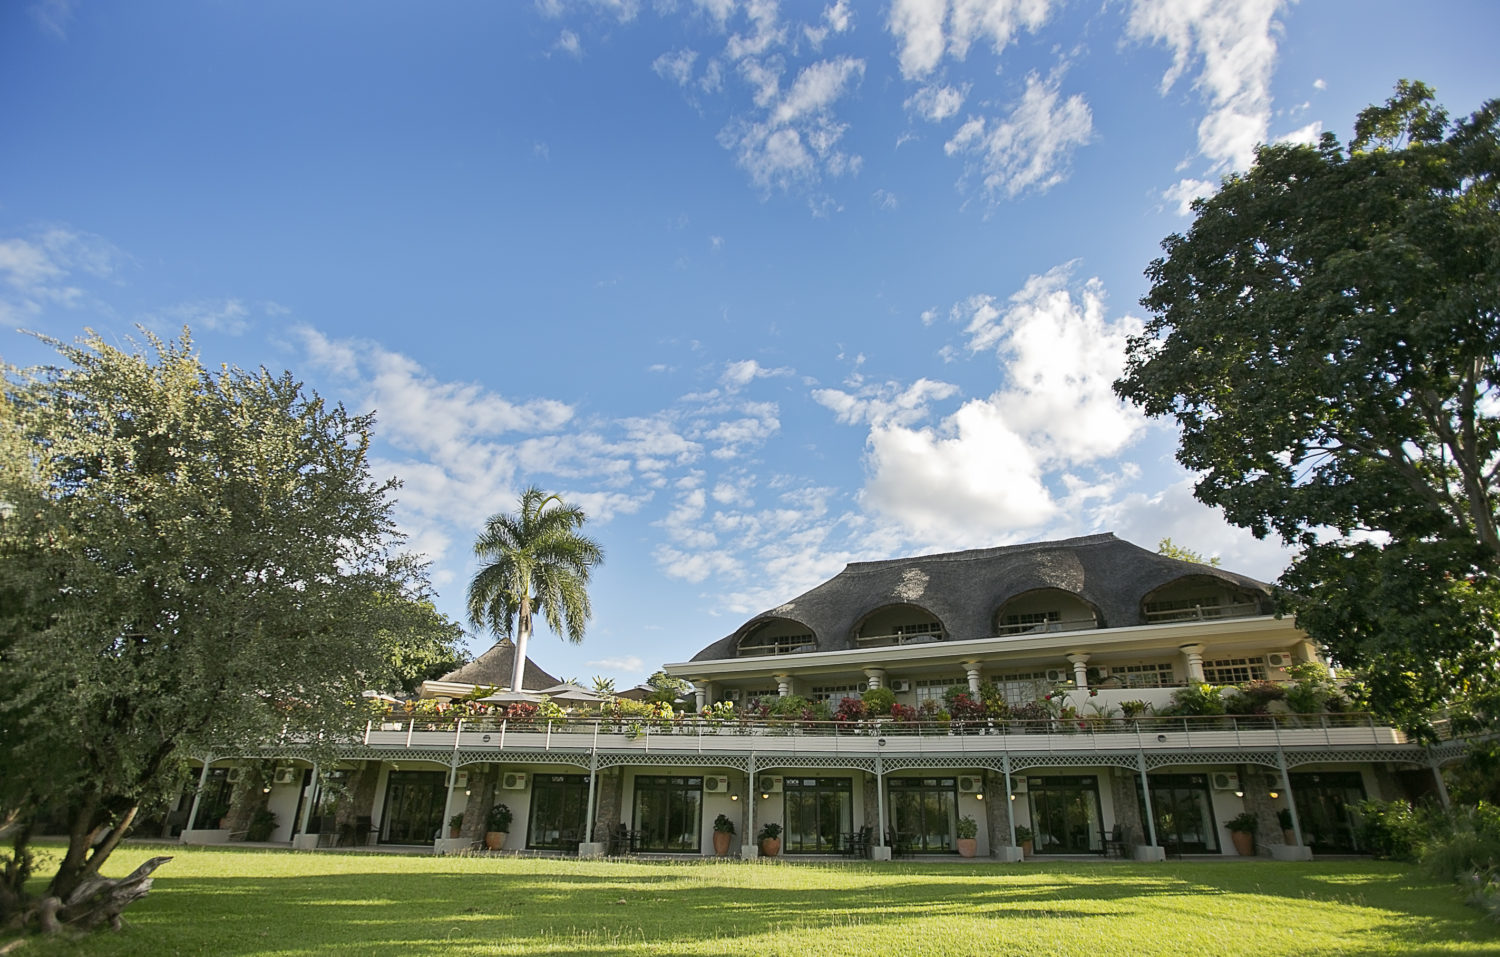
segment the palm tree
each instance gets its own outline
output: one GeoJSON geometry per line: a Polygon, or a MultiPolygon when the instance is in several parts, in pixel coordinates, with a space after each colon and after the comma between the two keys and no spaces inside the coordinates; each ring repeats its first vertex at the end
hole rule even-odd
{"type": "Polygon", "coordinates": [[[532,615],[540,613],[551,630],[572,643],[580,643],[592,609],[586,588],[593,568],[603,562],[600,544],[576,532],[585,522],[584,511],[532,485],[521,494],[518,514],[497,514],[488,519],[473,548],[483,565],[471,581],[468,592],[468,614],[473,625],[486,626],[500,636],[515,636],[515,654],[510,691],[521,691],[528,641],[532,632],[532,615]]]}

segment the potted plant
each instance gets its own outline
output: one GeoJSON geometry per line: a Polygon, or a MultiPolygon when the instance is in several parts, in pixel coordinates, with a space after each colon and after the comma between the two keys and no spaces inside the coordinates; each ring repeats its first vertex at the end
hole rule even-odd
{"type": "Polygon", "coordinates": [[[956,845],[959,855],[964,858],[974,858],[977,848],[977,824],[972,817],[966,816],[958,820],[956,829],[957,835],[956,845]]]}
{"type": "Polygon", "coordinates": [[[1288,806],[1277,810],[1278,823],[1282,830],[1284,843],[1290,846],[1296,844],[1296,838],[1291,810],[1288,806]]]}
{"type": "Polygon", "coordinates": [[[1237,852],[1241,856],[1251,856],[1254,852],[1254,837],[1258,828],[1258,818],[1254,813],[1246,811],[1227,821],[1224,826],[1230,830],[1233,843],[1237,852]]]}
{"type": "Polygon", "coordinates": [[[735,832],[735,823],[725,814],[721,813],[716,816],[713,826],[713,845],[716,856],[723,857],[728,855],[731,839],[735,832]]]}
{"type": "Polygon", "coordinates": [[[499,850],[504,846],[513,817],[511,810],[503,803],[493,804],[488,812],[485,839],[485,845],[487,849],[492,851],[499,850]]]}
{"type": "Polygon", "coordinates": [[[449,821],[450,834],[450,838],[456,838],[460,837],[460,833],[463,822],[464,813],[459,813],[452,816],[449,821]]]}
{"type": "Polygon", "coordinates": [[[774,857],[778,855],[781,847],[780,835],[782,831],[781,825],[774,823],[767,823],[761,827],[758,836],[760,854],[765,857],[774,857]]]}
{"type": "Polygon", "coordinates": [[[249,842],[264,842],[269,840],[277,825],[276,815],[268,809],[262,808],[255,813],[248,827],[245,840],[249,842]]]}
{"type": "Polygon", "coordinates": [[[1028,826],[1022,825],[1017,825],[1014,830],[1016,843],[1021,849],[1024,857],[1031,857],[1033,850],[1033,832],[1028,826]]]}

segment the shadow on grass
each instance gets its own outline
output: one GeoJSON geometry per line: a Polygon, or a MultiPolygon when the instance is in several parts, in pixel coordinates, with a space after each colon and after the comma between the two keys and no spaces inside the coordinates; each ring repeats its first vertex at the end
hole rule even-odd
{"type": "Polygon", "coordinates": [[[451,869],[405,872],[387,857],[363,869],[353,862],[339,864],[351,873],[276,876],[175,877],[163,872],[152,894],[127,912],[131,926],[123,935],[102,935],[76,945],[44,944],[31,953],[137,954],[208,953],[228,955],[397,952],[407,954],[499,953],[572,954],[606,957],[646,953],[782,952],[755,940],[803,941],[808,953],[852,953],[897,940],[917,926],[954,936],[954,949],[897,948],[904,953],[1024,953],[1027,939],[1066,941],[1057,954],[1192,953],[1398,954],[1404,957],[1439,957],[1500,952],[1500,931],[1458,903],[1456,890],[1424,881],[1408,869],[1365,862],[1348,865],[953,866],[949,865],[802,866],[588,862],[505,862],[503,872],[488,872],[482,860],[451,869]]]}

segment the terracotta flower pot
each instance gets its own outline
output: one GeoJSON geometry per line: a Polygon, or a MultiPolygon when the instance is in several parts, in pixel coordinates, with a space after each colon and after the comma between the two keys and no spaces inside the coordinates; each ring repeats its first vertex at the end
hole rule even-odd
{"type": "Polygon", "coordinates": [[[1027,840],[1022,842],[1021,843],[1021,849],[1023,854],[1023,858],[1028,858],[1032,856],[1033,852],[1033,840],[1027,840]]]}
{"type": "Polygon", "coordinates": [[[728,855],[730,845],[733,835],[729,832],[714,831],[713,834],[713,845],[716,856],[724,857],[728,855]]]}
{"type": "Polygon", "coordinates": [[[495,851],[499,850],[503,847],[508,835],[507,832],[495,831],[486,831],[484,840],[486,849],[491,851],[495,851]]]}
{"type": "Polygon", "coordinates": [[[778,855],[781,847],[781,840],[778,838],[765,838],[760,843],[760,852],[763,857],[774,857],[778,855]]]}
{"type": "Polygon", "coordinates": [[[1237,853],[1241,856],[1252,856],[1254,852],[1254,835],[1249,833],[1238,831],[1231,831],[1231,839],[1237,853]]]}
{"type": "Polygon", "coordinates": [[[460,829],[450,827],[449,831],[449,835],[450,839],[456,839],[460,837],[460,829]]]}
{"type": "Polygon", "coordinates": [[[956,843],[957,850],[961,858],[973,858],[977,850],[977,839],[971,838],[967,839],[961,838],[957,838],[956,843]]]}
{"type": "Polygon", "coordinates": [[[1297,844],[1295,831],[1288,829],[1284,829],[1282,830],[1284,845],[1293,846],[1297,844]]]}

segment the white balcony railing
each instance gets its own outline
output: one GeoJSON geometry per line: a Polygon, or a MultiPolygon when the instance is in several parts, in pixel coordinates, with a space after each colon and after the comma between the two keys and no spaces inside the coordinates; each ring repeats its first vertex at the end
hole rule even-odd
{"type": "Polygon", "coordinates": [[[793,720],[739,720],[716,722],[693,718],[660,721],[598,718],[513,722],[484,719],[450,722],[413,718],[400,722],[371,722],[363,739],[371,749],[430,747],[507,750],[613,751],[788,754],[946,754],[1011,752],[1112,751],[1300,747],[1406,747],[1413,743],[1403,731],[1377,723],[1371,714],[1344,714],[1133,718],[1093,716],[1037,721],[992,720],[929,722],[881,719],[842,723],[793,720]]]}

